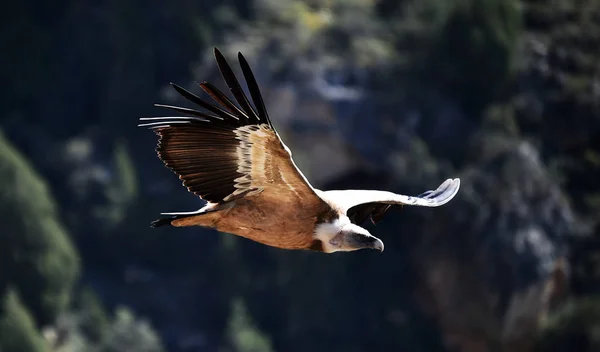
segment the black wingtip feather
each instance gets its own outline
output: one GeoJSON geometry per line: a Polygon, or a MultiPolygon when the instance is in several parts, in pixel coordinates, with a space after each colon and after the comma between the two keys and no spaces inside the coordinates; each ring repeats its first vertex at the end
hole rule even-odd
{"type": "Polygon", "coordinates": [[[180,94],[188,100],[194,103],[215,114],[224,118],[230,118],[237,119],[237,117],[227,111],[220,108],[201,99],[201,98],[182,87],[176,84],[172,84],[173,88],[180,94]]]}
{"type": "MultiPolygon", "coordinates": [[[[226,96],[213,85],[208,82],[204,81],[198,84],[200,87],[217,102],[222,106],[228,109],[232,114],[236,114],[239,116],[243,116],[245,113],[241,110],[226,96]]],[[[238,116],[235,118],[239,120],[238,116]]]]}
{"type": "MultiPolygon", "coordinates": [[[[214,52],[218,67],[225,82],[239,106],[237,105],[211,83],[204,81],[197,83],[216,103],[216,105],[211,103],[173,82],[169,82],[173,89],[189,101],[209,111],[207,113],[194,109],[180,107],[161,104],[154,104],[154,106],[169,109],[190,116],[201,117],[219,125],[226,125],[239,126],[248,124],[263,123],[274,129],[266,110],[258,84],[248,63],[241,52],[238,52],[238,58],[254,107],[250,103],[232,69],[219,49],[214,47],[214,52]]],[[[169,118],[165,118],[165,123],[171,122],[169,118]]]]}
{"type": "Polygon", "coordinates": [[[206,119],[208,121],[215,119],[219,120],[223,120],[223,118],[219,116],[215,115],[208,114],[194,109],[184,108],[176,106],[173,106],[161,104],[154,104],[155,107],[165,108],[171,110],[190,116],[199,117],[206,119]]]}
{"type": "Polygon", "coordinates": [[[270,121],[258,84],[250,66],[245,58],[241,52],[238,52],[238,59],[245,79],[253,101],[255,106],[258,111],[258,116],[263,119],[270,125],[270,121]]]}
{"type": "Polygon", "coordinates": [[[215,58],[220,71],[223,78],[228,86],[230,91],[234,96],[236,100],[241,107],[246,113],[249,119],[260,120],[256,112],[249,102],[231,67],[225,58],[220,51],[215,48],[215,58]]]}

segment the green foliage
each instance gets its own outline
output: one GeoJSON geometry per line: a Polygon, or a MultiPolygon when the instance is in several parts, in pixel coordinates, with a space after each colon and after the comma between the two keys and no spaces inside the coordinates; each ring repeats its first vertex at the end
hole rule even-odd
{"type": "Polygon", "coordinates": [[[137,320],[132,312],[128,309],[124,307],[120,307],[116,310],[114,319],[102,343],[97,351],[100,352],[121,352],[125,351],[136,352],[162,352],[164,349],[159,338],[149,324],[143,320],[137,320]]]}
{"type": "Polygon", "coordinates": [[[22,303],[18,295],[15,290],[9,289],[2,298],[2,308],[0,311],[0,351],[5,352],[44,352],[48,350],[42,336],[36,328],[35,323],[27,309],[22,303]]]}
{"type": "Polygon", "coordinates": [[[123,142],[118,142],[115,148],[114,162],[117,175],[117,181],[120,197],[122,197],[124,203],[132,202],[137,194],[137,180],[133,163],[127,148],[123,142]]]}
{"type": "Polygon", "coordinates": [[[434,39],[423,68],[430,79],[442,84],[443,89],[457,98],[462,104],[462,108],[477,115],[484,107],[490,103],[506,97],[508,93],[507,89],[514,79],[516,54],[522,31],[522,19],[517,0],[460,0],[455,1],[444,22],[432,36],[434,39]]]}
{"type": "Polygon", "coordinates": [[[564,185],[575,208],[594,223],[600,223],[600,204],[594,201],[600,194],[600,190],[596,181],[600,176],[600,168],[592,156],[600,152],[597,135],[600,128],[599,102],[597,92],[597,78],[600,74],[600,29],[597,19],[600,15],[600,1],[549,1],[553,6],[541,6],[537,1],[523,1],[530,27],[538,33],[529,50],[534,51],[538,58],[532,62],[535,66],[531,68],[536,95],[545,108],[541,110],[528,109],[526,105],[519,110],[519,122],[523,130],[539,139],[558,166],[558,170],[566,181],[564,185]]]}
{"type": "Polygon", "coordinates": [[[0,221],[3,225],[3,229],[0,233],[0,261],[0,289],[12,285],[18,289],[25,304],[32,312],[38,324],[44,325],[51,322],[69,303],[70,291],[79,269],[77,254],[71,243],[66,231],[59,221],[55,203],[45,183],[26,160],[4,137],[0,134],[0,221]]]}
{"type": "Polygon", "coordinates": [[[229,350],[233,352],[272,352],[273,348],[268,337],[263,334],[256,326],[248,312],[245,304],[242,299],[237,298],[232,301],[228,327],[227,330],[228,341],[230,346],[229,350]]]}
{"type": "Polygon", "coordinates": [[[77,308],[61,315],[55,325],[45,329],[44,336],[51,345],[54,352],[151,352],[160,352],[164,351],[159,338],[147,322],[135,318],[134,314],[128,309],[124,307],[118,307],[112,320],[107,317],[91,291],[85,290],[80,297],[77,303],[77,308]]]}
{"type": "Polygon", "coordinates": [[[337,68],[344,64],[359,68],[373,67],[385,65],[396,58],[390,35],[383,23],[377,20],[373,2],[357,0],[321,0],[308,2],[300,0],[256,0],[254,4],[256,18],[228,32],[225,51],[229,56],[229,49],[232,53],[241,50],[250,58],[269,47],[277,51],[266,58],[275,72],[286,68],[290,62],[306,62],[315,65],[312,69],[319,67],[326,68],[337,68]]]}
{"type": "Polygon", "coordinates": [[[106,185],[106,192],[107,204],[98,209],[97,215],[103,219],[109,228],[119,225],[125,218],[131,205],[135,200],[137,196],[137,179],[135,167],[125,144],[121,141],[116,143],[114,150],[113,160],[114,176],[113,181],[106,185]]]}
{"type": "Polygon", "coordinates": [[[76,304],[78,315],[81,320],[81,324],[80,328],[82,332],[90,342],[97,343],[103,340],[110,326],[110,319],[106,314],[102,305],[96,294],[91,289],[87,288],[81,291],[77,300],[76,304]]]}

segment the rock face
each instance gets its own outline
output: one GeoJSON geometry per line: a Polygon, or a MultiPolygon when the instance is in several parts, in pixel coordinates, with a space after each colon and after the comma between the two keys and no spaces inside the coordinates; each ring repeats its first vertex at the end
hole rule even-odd
{"type": "Polygon", "coordinates": [[[427,222],[421,236],[410,239],[412,262],[418,274],[416,294],[424,309],[436,319],[444,335],[444,342],[449,349],[467,352],[500,351],[530,351],[536,335],[540,319],[545,317],[552,303],[565,293],[568,270],[563,243],[571,221],[570,209],[562,198],[558,186],[551,180],[532,146],[526,143],[511,143],[507,141],[483,142],[477,166],[468,168],[462,177],[462,190],[455,203],[436,212],[434,221],[427,222]]]}

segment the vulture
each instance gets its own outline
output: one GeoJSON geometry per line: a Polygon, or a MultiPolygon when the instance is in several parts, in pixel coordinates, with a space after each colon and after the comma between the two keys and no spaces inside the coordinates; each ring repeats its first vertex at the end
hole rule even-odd
{"type": "Polygon", "coordinates": [[[220,73],[237,104],[209,82],[202,82],[198,85],[214,102],[207,101],[176,84],[170,83],[177,92],[204,110],[159,104],[155,106],[169,109],[185,116],[141,118],[140,126],[149,127],[158,137],[156,151],[160,160],[178,176],[187,190],[207,202],[201,209],[191,212],[161,213],[161,218],[150,223],[152,227],[167,225],[177,227],[200,226],[243,237],[268,246],[292,250],[312,250],[326,253],[354,251],[368,248],[383,251],[384,243],[359,225],[368,218],[376,225],[390,208],[397,205],[436,207],[446,204],[457,194],[460,184],[459,178],[447,179],[437,188],[415,197],[376,190],[340,190],[322,191],[313,187],[294,163],[290,150],[283,142],[270,120],[256,80],[248,63],[242,54],[238,52],[238,59],[252,104],[223,55],[216,47],[214,53],[220,73]]]}

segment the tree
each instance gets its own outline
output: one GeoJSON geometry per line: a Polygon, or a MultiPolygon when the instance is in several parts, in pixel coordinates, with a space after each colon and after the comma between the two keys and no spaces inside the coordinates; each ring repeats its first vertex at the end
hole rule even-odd
{"type": "Polygon", "coordinates": [[[35,323],[27,309],[22,303],[16,291],[10,288],[2,299],[2,309],[0,313],[0,351],[5,352],[43,352],[47,350],[42,336],[36,329],[35,323]]]}
{"type": "Polygon", "coordinates": [[[229,347],[226,351],[241,352],[269,352],[273,351],[272,345],[268,338],[255,326],[243,300],[238,298],[232,300],[230,317],[228,327],[228,337],[229,347]]]}
{"type": "Polygon", "coordinates": [[[164,349],[159,338],[149,324],[143,320],[137,320],[134,315],[129,309],[122,307],[118,307],[115,313],[115,316],[110,328],[108,330],[105,338],[99,348],[99,352],[118,352],[122,351],[141,352],[162,352],[164,349]]]}
{"type": "Polygon", "coordinates": [[[10,284],[18,290],[25,306],[29,308],[37,323],[43,325],[50,323],[69,303],[71,289],[79,270],[78,256],[63,226],[59,220],[55,203],[45,183],[23,156],[0,133],[0,222],[3,228],[0,234],[0,291],[4,291],[10,284]]]}

